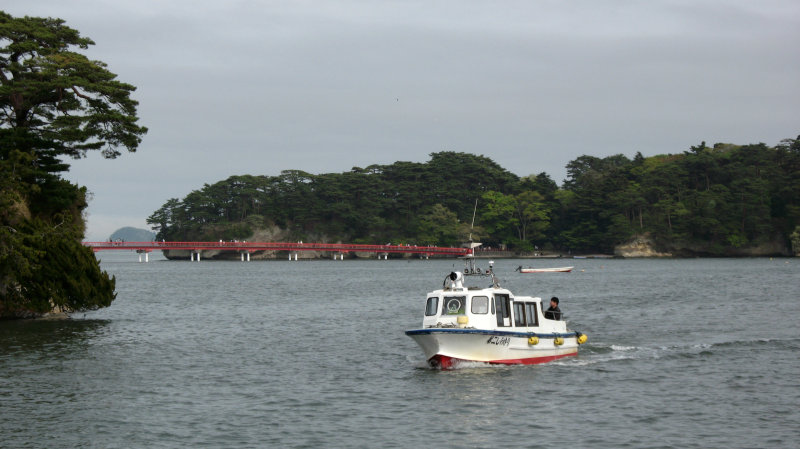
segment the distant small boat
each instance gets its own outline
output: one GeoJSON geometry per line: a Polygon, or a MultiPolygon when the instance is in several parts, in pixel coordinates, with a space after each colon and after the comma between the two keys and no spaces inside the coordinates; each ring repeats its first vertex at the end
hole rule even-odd
{"type": "Polygon", "coordinates": [[[520,266],[515,270],[521,273],[539,273],[562,272],[571,272],[574,267],[571,266],[567,267],[542,268],[531,268],[533,267],[524,268],[520,266]]]}

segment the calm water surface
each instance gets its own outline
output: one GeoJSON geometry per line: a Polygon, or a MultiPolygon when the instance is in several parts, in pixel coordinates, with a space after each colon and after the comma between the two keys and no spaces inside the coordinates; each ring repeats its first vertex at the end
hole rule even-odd
{"type": "Polygon", "coordinates": [[[445,372],[426,369],[421,350],[403,332],[421,324],[425,293],[440,286],[446,274],[461,263],[449,260],[211,262],[136,261],[134,253],[101,253],[104,268],[117,276],[118,297],[110,308],[61,321],[0,322],[0,448],[254,447],[442,447],[705,448],[796,447],[800,438],[800,325],[800,262],[796,259],[593,260],[541,261],[498,260],[495,265],[504,285],[520,295],[559,296],[570,328],[589,334],[578,357],[543,365],[499,367],[476,364],[445,372]],[[558,266],[574,263],[574,273],[521,275],[512,271],[517,265],[558,266]]]}

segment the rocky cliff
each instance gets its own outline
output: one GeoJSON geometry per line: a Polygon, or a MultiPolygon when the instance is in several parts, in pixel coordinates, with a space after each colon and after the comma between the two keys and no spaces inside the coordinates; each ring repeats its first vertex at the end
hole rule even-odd
{"type": "Polygon", "coordinates": [[[656,250],[655,242],[647,235],[640,235],[635,237],[628,242],[618,245],[614,249],[614,255],[618,257],[631,258],[645,258],[662,257],[672,257],[673,253],[656,250]]]}
{"type": "Polygon", "coordinates": [[[758,257],[781,256],[791,256],[792,254],[785,242],[778,235],[772,240],[755,245],[739,247],[712,245],[707,242],[696,242],[692,243],[676,242],[657,243],[648,235],[637,235],[627,242],[616,246],[614,252],[615,256],[628,258],[647,257],[700,257],[704,256],[715,257],[758,257]]]}

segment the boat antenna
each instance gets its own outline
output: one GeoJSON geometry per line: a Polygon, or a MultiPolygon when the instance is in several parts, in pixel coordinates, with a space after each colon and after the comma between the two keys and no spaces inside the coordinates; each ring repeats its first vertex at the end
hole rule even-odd
{"type": "Polygon", "coordinates": [[[471,227],[470,231],[469,238],[470,243],[472,243],[472,232],[474,228],[474,224],[476,213],[478,201],[478,199],[476,196],[475,203],[475,204],[473,212],[471,227]]]}

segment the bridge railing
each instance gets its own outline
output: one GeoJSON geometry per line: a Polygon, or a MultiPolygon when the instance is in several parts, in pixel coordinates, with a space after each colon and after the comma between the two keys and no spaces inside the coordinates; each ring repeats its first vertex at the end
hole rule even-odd
{"type": "Polygon", "coordinates": [[[233,251],[307,251],[354,252],[404,253],[463,256],[470,253],[472,249],[460,247],[446,247],[407,245],[383,245],[349,244],[285,242],[241,242],[237,241],[201,242],[168,242],[164,241],[136,242],[82,242],[86,246],[91,247],[94,251],[117,250],[136,250],[143,251],[166,250],[188,250],[193,251],[210,250],[233,251]]]}

